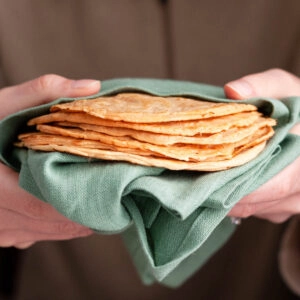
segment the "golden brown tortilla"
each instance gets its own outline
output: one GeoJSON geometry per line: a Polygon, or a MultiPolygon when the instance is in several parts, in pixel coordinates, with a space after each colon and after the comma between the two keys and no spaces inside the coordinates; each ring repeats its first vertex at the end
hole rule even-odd
{"type": "Polygon", "coordinates": [[[274,133],[273,127],[276,123],[274,119],[262,116],[253,105],[238,103],[220,103],[177,97],[163,97],[134,93],[126,93],[113,96],[86,100],[78,100],[52,106],[49,114],[30,119],[28,125],[36,125],[36,132],[20,134],[18,146],[44,151],[58,151],[88,157],[111,160],[125,161],[146,166],[162,167],[174,170],[184,170],[212,171],[225,169],[243,164],[251,160],[259,154],[265,146],[266,142],[274,133]]]}
{"type": "Polygon", "coordinates": [[[87,124],[97,126],[102,126],[114,128],[116,127],[132,129],[140,131],[145,131],[163,134],[187,136],[193,136],[197,134],[208,134],[220,132],[235,127],[244,127],[249,126],[262,115],[256,111],[253,112],[237,113],[236,114],[204,119],[188,121],[178,121],[158,123],[133,123],[107,120],[92,116],[85,113],[57,112],[44,115],[29,120],[28,125],[31,126],[39,124],[44,124],[56,122],[65,122],[87,124]]]}
{"type": "MultiPolygon", "coordinates": [[[[232,127],[227,130],[212,134],[197,134],[193,136],[171,135],[154,133],[126,128],[114,127],[110,127],[80,123],[62,122],[52,124],[59,127],[83,129],[83,131],[96,132],[118,137],[124,137],[128,136],[140,141],[146,142],[158,145],[171,145],[181,143],[187,144],[210,145],[217,145],[237,142],[252,134],[260,128],[267,126],[272,126],[275,124],[274,119],[258,117],[250,126],[236,127],[232,127]]],[[[36,129],[43,131],[44,125],[38,125],[36,129]]]]}
{"type": "Polygon", "coordinates": [[[258,109],[253,105],[240,103],[224,103],[190,99],[181,97],[161,97],[136,93],[122,93],[114,96],[83,100],[79,100],[52,106],[51,112],[61,111],[66,112],[83,112],[104,119],[137,123],[147,123],[177,121],[191,120],[222,116],[239,112],[254,111],[258,109]]]}
{"type": "Polygon", "coordinates": [[[123,161],[135,164],[146,166],[163,167],[172,170],[183,170],[206,171],[215,171],[224,170],[244,164],[255,158],[265,147],[265,142],[264,142],[242,152],[231,159],[215,161],[187,162],[168,158],[148,156],[130,153],[92,148],[87,148],[79,146],[73,146],[71,147],[64,145],[54,143],[45,145],[41,144],[33,145],[29,148],[36,150],[45,151],[53,151],[64,152],[76,155],[92,158],[115,161],[123,161]]]}

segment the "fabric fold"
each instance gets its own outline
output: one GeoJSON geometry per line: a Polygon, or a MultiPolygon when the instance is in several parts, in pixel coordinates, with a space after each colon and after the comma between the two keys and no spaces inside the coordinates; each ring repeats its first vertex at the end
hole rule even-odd
{"type": "MultiPolygon", "coordinates": [[[[112,162],[85,158],[62,153],[46,153],[12,147],[17,135],[26,128],[26,121],[35,116],[46,113],[51,104],[75,100],[70,98],[59,99],[49,104],[25,110],[8,117],[0,122],[0,160],[20,173],[20,185],[38,198],[51,204],[60,212],[69,218],[91,228],[100,234],[122,234],[137,269],[143,281],[147,284],[157,281],[170,286],[178,286],[186,280],[212,256],[230,237],[235,227],[226,216],[234,204],[267,181],[296,159],[300,154],[300,137],[288,133],[290,128],[299,121],[300,97],[291,97],[283,100],[264,98],[250,99],[244,102],[253,103],[261,111],[277,120],[275,134],[259,156],[245,165],[224,171],[212,172],[171,171],[161,168],[145,167],[122,162],[112,162]]],[[[164,96],[170,95],[187,96],[212,101],[231,102],[224,95],[222,88],[208,85],[182,81],[151,79],[124,79],[103,80],[101,92],[89,98],[125,91],[138,91],[164,96]]]]}

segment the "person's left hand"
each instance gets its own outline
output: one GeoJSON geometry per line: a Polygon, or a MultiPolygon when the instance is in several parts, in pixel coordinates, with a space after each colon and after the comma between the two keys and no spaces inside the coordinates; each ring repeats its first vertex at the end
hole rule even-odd
{"type": "MultiPolygon", "coordinates": [[[[300,213],[300,157],[274,177],[255,191],[246,196],[235,205],[230,212],[229,216],[242,218],[246,218],[252,216],[265,219],[277,223],[284,222],[292,216],[300,213]]],[[[228,83],[224,87],[224,91],[228,98],[239,100],[259,96],[264,97],[281,98],[300,95],[300,79],[292,74],[280,69],[272,69],[265,72],[249,75],[228,83]]],[[[300,135],[300,125],[299,123],[290,131],[296,134],[300,135]]]]}

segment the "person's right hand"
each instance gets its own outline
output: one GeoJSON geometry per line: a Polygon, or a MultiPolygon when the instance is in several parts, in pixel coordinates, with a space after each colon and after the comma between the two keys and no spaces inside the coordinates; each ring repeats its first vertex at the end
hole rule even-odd
{"type": "MultiPolygon", "coordinates": [[[[55,210],[52,206],[36,198],[18,186],[18,174],[0,162],[0,247],[9,247],[26,248],[38,241],[53,240],[63,240],[86,236],[93,233],[90,229],[74,222],[68,219],[55,210]]],[[[19,85],[4,88],[0,90],[0,106],[1,104],[0,119],[1,119],[13,113],[26,108],[46,103],[60,97],[78,97],[90,95],[98,92],[100,88],[100,82],[95,80],[70,80],[57,75],[45,75],[38,78],[19,85]]]]}

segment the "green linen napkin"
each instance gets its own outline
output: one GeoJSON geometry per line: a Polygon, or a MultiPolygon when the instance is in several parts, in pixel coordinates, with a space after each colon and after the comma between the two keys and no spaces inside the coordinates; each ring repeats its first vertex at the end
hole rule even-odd
{"type": "MultiPolygon", "coordinates": [[[[0,122],[0,160],[20,173],[19,185],[40,199],[53,205],[56,209],[69,218],[91,228],[100,234],[110,234],[121,233],[142,279],[147,285],[156,281],[174,287],[180,285],[208,260],[227,240],[234,230],[234,226],[226,216],[233,205],[239,201],[242,197],[256,189],[296,159],[300,154],[300,137],[287,132],[299,120],[300,98],[290,97],[281,101],[267,98],[257,98],[244,101],[256,105],[260,111],[277,119],[275,134],[261,154],[249,163],[226,171],[212,172],[171,171],[161,168],[139,166],[123,162],[114,162],[85,158],[57,152],[48,153],[16,148],[12,145],[16,139],[17,133],[26,129],[26,122],[29,118],[48,112],[50,104],[75,100],[70,98],[59,99],[49,104],[28,109],[12,115],[0,122]]],[[[103,80],[101,92],[89,98],[126,91],[139,91],[162,96],[172,95],[187,96],[215,101],[230,102],[225,96],[221,87],[182,81],[151,79],[124,79],[103,80]]]]}

